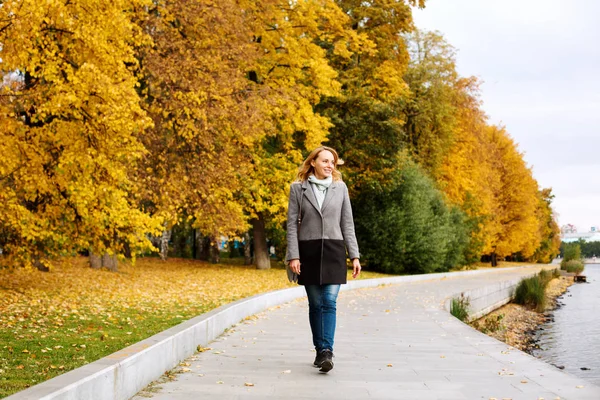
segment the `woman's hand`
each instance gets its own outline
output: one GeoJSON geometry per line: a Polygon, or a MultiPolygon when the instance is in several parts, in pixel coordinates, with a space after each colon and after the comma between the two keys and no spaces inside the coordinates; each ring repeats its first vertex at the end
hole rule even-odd
{"type": "Polygon", "coordinates": [[[352,261],[353,267],[353,272],[352,276],[354,279],[358,277],[360,274],[361,270],[361,266],[358,258],[354,258],[352,261]]]}
{"type": "Polygon", "coordinates": [[[290,260],[289,266],[291,271],[297,274],[298,275],[300,275],[300,260],[298,259],[292,259],[294,260],[290,260]]]}

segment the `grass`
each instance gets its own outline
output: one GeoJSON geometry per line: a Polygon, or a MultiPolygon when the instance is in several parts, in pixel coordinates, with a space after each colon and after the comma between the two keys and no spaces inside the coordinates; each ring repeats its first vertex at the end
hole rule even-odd
{"type": "MultiPolygon", "coordinates": [[[[278,268],[260,271],[251,266],[220,264],[214,265],[194,260],[174,259],[164,262],[157,258],[138,259],[136,266],[121,262],[118,273],[88,268],[86,257],[67,259],[47,273],[28,270],[0,270],[0,398],[4,397],[98,359],[219,306],[254,294],[295,286],[287,281],[285,270],[278,268]]],[[[365,279],[389,275],[363,271],[360,278],[365,279]]]]}
{"type": "Polygon", "coordinates": [[[457,298],[453,298],[451,302],[450,313],[458,319],[463,322],[467,321],[469,317],[468,308],[470,304],[469,298],[462,295],[457,298]]]}
{"type": "Polygon", "coordinates": [[[545,288],[552,279],[557,278],[561,274],[556,270],[543,270],[535,276],[521,280],[515,291],[515,295],[514,302],[525,306],[540,312],[544,311],[546,304],[545,288]]]}

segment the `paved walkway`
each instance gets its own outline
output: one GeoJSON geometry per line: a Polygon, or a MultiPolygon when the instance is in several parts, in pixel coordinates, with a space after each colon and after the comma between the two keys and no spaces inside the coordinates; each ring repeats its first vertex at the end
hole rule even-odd
{"type": "Polygon", "coordinates": [[[511,279],[531,271],[525,269],[516,271],[490,270],[489,274],[433,281],[426,281],[341,292],[338,301],[338,327],[336,335],[334,368],[329,374],[322,374],[312,367],[314,356],[311,340],[306,299],[295,301],[266,311],[237,325],[211,344],[211,349],[197,354],[186,361],[182,367],[185,372],[175,375],[174,380],[161,383],[133,398],[139,400],[151,395],[153,399],[186,400],[203,398],[224,399],[396,399],[418,400],[523,399],[545,399],[600,400],[600,388],[563,372],[547,364],[469,328],[441,309],[444,300],[455,293],[511,279]]]}

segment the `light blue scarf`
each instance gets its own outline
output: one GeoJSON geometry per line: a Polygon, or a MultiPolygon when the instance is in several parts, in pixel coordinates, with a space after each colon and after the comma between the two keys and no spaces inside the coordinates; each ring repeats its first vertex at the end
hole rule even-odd
{"type": "Polygon", "coordinates": [[[328,187],[332,184],[332,178],[331,176],[327,178],[321,180],[316,178],[313,174],[308,177],[308,180],[313,188],[313,191],[318,202],[319,208],[321,208],[325,198],[328,187]]]}

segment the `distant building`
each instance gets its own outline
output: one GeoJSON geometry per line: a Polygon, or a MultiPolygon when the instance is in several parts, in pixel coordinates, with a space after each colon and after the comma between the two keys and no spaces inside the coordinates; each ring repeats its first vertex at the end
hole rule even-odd
{"type": "Polygon", "coordinates": [[[580,239],[589,242],[600,241],[600,231],[590,231],[592,232],[580,233],[575,232],[573,233],[565,233],[561,234],[561,241],[568,243],[579,241],[580,239]]]}
{"type": "Polygon", "coordinates": [[[561,232],[562,234],[566,234],[577,233],[577,229],[575,225],[571,224],[566,224],[568,225],[563,225],[561,228],[561,232]]]}

